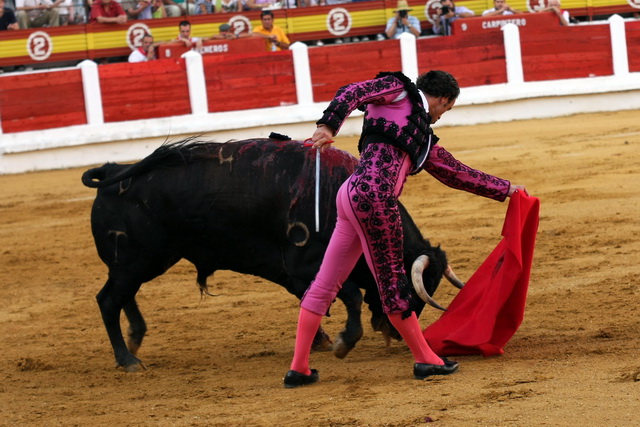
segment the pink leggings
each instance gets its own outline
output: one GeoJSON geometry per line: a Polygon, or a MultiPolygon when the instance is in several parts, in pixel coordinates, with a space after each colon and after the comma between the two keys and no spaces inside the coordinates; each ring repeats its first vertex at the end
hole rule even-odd
{"type": "Polygon", "coordinates": [[[320,315],[325,315],[344,282],[355,266],[360,256],[364,253],[366,261],[376,281],[380,294],[383,309],[386,314],[396,314],[406,312],[410,307],[410,290],[403,263],[403,237],[402,224],[397,202],[411,165],[411,160],[407,154],[393,146],[382,143],[370,143],[362,153],[360,161],[354,173],[340,188],[337,195],[337,222],[318,273],[301,301],[301,307],[320,315]]]}

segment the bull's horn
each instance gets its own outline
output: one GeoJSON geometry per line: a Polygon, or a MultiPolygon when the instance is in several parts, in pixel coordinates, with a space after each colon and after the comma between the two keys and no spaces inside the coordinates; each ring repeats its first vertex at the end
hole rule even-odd
{"type": "Polygon", "coordinates": [[[422,276],[424,271],[429,265],[429,258],[425,255],[420,255],[414,262],[412,266],[411,272],[412,282],[415,290],[422,300],[433,307],[440,310],[447,311],[447,310],[434,301],[425,290],[422,276]]]}
{"type": "Polygon", "coordinates": [[[465,284],[457,277],[452,268],[449,264],[446,270],[444,273],[444,275],[450,283],[459,289],[463,288],[465,284]]]}

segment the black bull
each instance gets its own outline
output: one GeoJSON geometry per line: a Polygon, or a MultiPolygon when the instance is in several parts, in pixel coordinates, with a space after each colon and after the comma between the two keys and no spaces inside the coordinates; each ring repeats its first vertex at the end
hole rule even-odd
{"type": "MultiPolygon", "coordinates": [[[[354,170],[357,159],[345,152],[330,147],[322,153],[320,204],[320,233],[315,232],[315,151],[300,142],[257,139],[220,144],[190,140],[164,145],[135,165],[108,164],[84,172],[81,180],[86,186],[99,189],[91,213],[92,230],[99,256],[109,269],[108,280],[96,297],[118,365],[136,371],[142,364],[135,355],[146,332],[146,324],[134,298],[141,285],[164,273],[182,258],[194,264],[197,270],[197,282],[202,292],[207,292],[206,278],[221,269],[258,276],[283,286],[300,300],[318,270],[336,221],[335,195],[339,187],[354,170]],[[123,308],[130,325],[128,347],[123,339],[119,318],[123,308]]],[[[377,287],[363,257],[337,295],[347,309],[347,320],[334,345],[335,356],[344,357],[362,336],[361,311],[363,299],[361,288],[372,313],[372,327],[389,337],[399,338],[382,311],[377,287]]],[[[405,268],[410,271],[414,260],[421,255],[427,255],[430,262],[422,275],[426,291],[432,296],[447,266],[445,254],[439,247],[433,247],[423,237],[404,207],[400,205],[404,234],[405,268]]],[[[328,338],[320,328],[316,340],[315,347],[327,347],[328,338]]],[[[425,303],[415,294],[413,308],[420,314],[425,303]]]]}

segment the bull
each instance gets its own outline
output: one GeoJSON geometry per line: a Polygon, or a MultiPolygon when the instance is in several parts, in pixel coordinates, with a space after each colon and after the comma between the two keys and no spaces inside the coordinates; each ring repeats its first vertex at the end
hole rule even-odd
{"type": "MultiPolygon", "coordinates": [[[[331,148],[323,150],[320,182],[319,231],[315,232],[315,150],[299,142],[273,139],[257,139],[219,143],[189,139],[164,145],[138,163],[127,165],[111,163],[86,171],[82,177],[83,185],[98,189],[91,213],[92,232],[99,257],[108,266],[108,279],[96,297],[117,363],[128,371],[135,371],[145,367],[136,355],[148,328],[134,298],[141,285],[161,275],[181,259],[189,260],[196,268],[199,291],[208,295],[207,278],[218,270],[228,270],[258,276],[280,285],[300,299],[318,271],[336,220],[335,196],[339,187],[353,171],[357,160],[346,152],[331,148]],[[127,343],[123,338],[119,318],[123,309],[130,325],[127,343]]],[[[383,313],[375,281],[362,257],[337,296],[346,307],[347,319],[333,346],[334,355],[344,358],[362,336],[361,312],[363,300],[369,305],[373,329],[382,332],[388,345],[390,338],[401,339],[383,313]]],[[[411,273],[416,289],[413,305],[419,315],[426,301],[437,307],[430,297],[435,291],[443,274],[455,284],[461,285],[449,268],[444,251],[431,245],[422,235],[404,207],[400,205],[405,243],[405,266],[411,273]]],[[[331,349],[331,341],[320,327],[313,349],[331,349]]]]}

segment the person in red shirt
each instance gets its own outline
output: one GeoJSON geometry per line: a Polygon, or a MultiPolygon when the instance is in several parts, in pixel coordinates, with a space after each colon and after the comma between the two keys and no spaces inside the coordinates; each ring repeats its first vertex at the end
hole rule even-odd
{"type": "Polygon", "coordinates": [[[127,20],[127,16],[121,5],[114,0],[99,0],[94,2],[91,8],[90,20],[89,23],[125,24],[127,20]]]}

